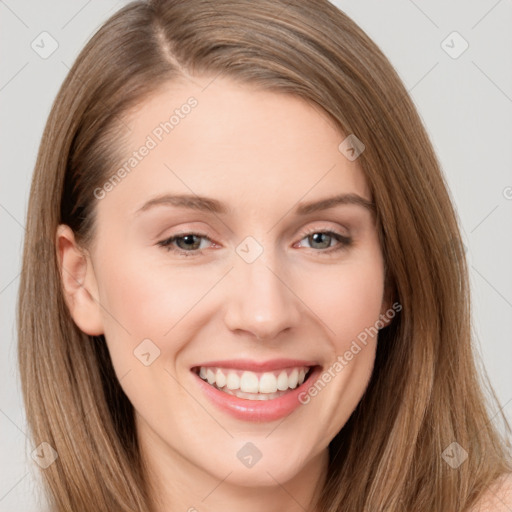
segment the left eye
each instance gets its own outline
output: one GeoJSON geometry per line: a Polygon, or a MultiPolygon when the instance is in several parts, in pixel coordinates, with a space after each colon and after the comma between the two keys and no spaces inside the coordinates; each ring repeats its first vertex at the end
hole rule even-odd
{"type": "MultiPolygon", "coordinates": [[[[302,234],[301,242],[306,239],[310,245],[309,248],[315,248],[311,244],[320,244],[320,250],[314,252],[329,253],[341,250],[349,246],[352,242],[351,238],[340,234],[336,232],[327,230],[323,231],[319,230],[315,230],[302,234]],[[330,244],[333,240],[339,243],[333,246],[330,244]],[[324,241],[327,236],[327,243],[324,241]]],[[[209,237],[203,234],[197,233],[182,233],[184,234],[175,235],[158,243],[158,245],[184,256],[191,256],[201,254],[204,247],[201,248],[201,239],[207,240],[213,243],[209,237]]]]}
{"type": "Polygon", "coordinates": [[[302,240],[307,239],[311,248],[313,244],[320,244],[320,249],[327,249],[320,252],[329,253],[343,249],[351,244],[352,240],[350,237],[345,236],[333,231],[328,231],[315,230],[304,234],[302,240]],[[331,241],[337,241],[338,245],[331,246],[331,241]],[[327,244],[325,241],[327,237],[327,244]]]}

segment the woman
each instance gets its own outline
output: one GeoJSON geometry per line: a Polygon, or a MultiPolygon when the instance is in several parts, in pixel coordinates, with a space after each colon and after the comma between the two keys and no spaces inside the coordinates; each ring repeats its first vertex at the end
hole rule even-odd
{"type": "Polygon", "coordinates": [[[24,397],[35,446],[39,446],[52,510],[297,510],[332,511],[472,511],[511,506],[508,447],[490,420],[474,363],[471,345],[467,270],[455,214],[435,155],[412,102],[391,65],[372,41],[347,17],[327,1],[156,1],[130,3],[105,23],[83,50],[60,90],[45,129],[31,190],[19,305],[19,353],[24,397]]]}

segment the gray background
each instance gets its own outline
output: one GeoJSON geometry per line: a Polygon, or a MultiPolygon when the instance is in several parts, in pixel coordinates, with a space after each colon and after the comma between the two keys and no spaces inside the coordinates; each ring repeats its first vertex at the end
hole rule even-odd
{"type": "MultiPolygon", "coordinates": [[[[411,1],[407,0],[340,0],[335,3],[358,23],[377,43],[395,66],[417,106],[442,164],[460,219],[470,267],[473,304],[473,321],[479,352],[507,415],[512,418],[511,332],[512,324],[512,33],[512,0],[411,1]],[[455,30],[470,46],[456,58],[464,43],[458,36],[447,37],[455,30]]],[[[80,49],[104,20],[127,2],[108,0],[56,1],[0,1],[0,71],[1,159],[0,218],[3,247],[0,268],[0,316],[2,356],[0,360],[0,511],[38,511],[37,470],[29,455],[33,449],[25,435],[26,423],[22,406],[16,359],[15,305],[17,296],[26,209],[32,171],[44,124],[57,91],[80,49]],[[39,36],[45,30],[58,42],[58,48],[44,60],[31,46],[33,41],[48,50],[51,43],[47,36],[39,36]]]]}

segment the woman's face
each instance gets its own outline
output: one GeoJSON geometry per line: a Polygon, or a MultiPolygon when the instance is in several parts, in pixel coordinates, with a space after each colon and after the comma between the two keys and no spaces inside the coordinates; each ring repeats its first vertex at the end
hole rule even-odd
{"type": "Polygon", "coordinates": [[[249,486],[282,484],[304,470],[325,453],[329,443],[346,422],[362,396],[372,371],[376,345],[373,328],[389,306],[384,300],[384,264],[372,213],[362,202],[333,202],[329,208],[309,206],[346,193],[371,201],[370,191],[356,158],[338,148],[345,138],[319,109],[295,97],[257,89],[222,78],[171,85],[132,112],[126,123],[130,128],[125,156],[128,165],[96,193],[97,229],[87,272],[96,314],[80,319],[80,327],[89,334],[103,331],[119,382],[135,409],[139,440],[147,456],[159,467],[172,464],[214,477],[249,486]],[[238,385],[245,389],[245,399],[233,396],[238,385]],[[304,368],[312,374],[300,387],[304,368]],[[172,197],[188,196],[187,202],[172,197]],[[198,373],[212,380],[207,384],[198,373]],[[180,237],[164,245],[173,236],[180,237]]]}

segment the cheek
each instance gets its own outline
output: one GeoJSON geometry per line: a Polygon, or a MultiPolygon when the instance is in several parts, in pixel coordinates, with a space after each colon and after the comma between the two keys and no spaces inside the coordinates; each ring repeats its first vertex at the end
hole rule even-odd
{"type": "MultiPolygon", "coordinates": [[[[321,374],[308,390],[299,399],[309,410],[308,416],[314,424],[322,425],[324,429],[317,442],[322,446],[325,439],[332,439],[344,425],[361,399],[371,376],[373,369],[376,347],[377,330],[375,326],[381,312],[383,293],[383,266],[377,252],[374,259],[357,258],[345,265],[340,265],[334,272],[332,267],[317,274],[314,281],[317,285],[309,295],[308,305],[318,315],[325,330],[325,339],[329,346],[329,356],[321,374]]],[[[324,355],[328,351],[324,346],[324,355]]]]}
{"type": "Polygon", "coordinates": [[[201,297],[208,289],[210,279],[202,280],[198,276],[208,273],[181,269],[162,259],[155,261],[136,253],[122,259],[113,259],[116,263],[111,265],[107,263],[103,268],[100,276],[101,286],[100,300],[108,311],[104,316],[106,323],[114,330],[119,330],[120,324],[134,337],[149,337],[162,338],[176,323],[201,297]]]}
{"type": "Polygon", "coordinates": [[[384,288],[383,283],[383,267],[379,259],[374,259],[370,265],[359,262],[349,265],[342,266],[337,270],[327,269],[317,274],[314,280],[315,286],[311,286],[306,296],[304,290],[303,295],[309,298],[305,301],[321,320],[327,330],[327,335],[334,341],[337,354],[341,350],[362,332],[376,323],[381,312],[384,288]]]}
{"type": "Polygon", "coordinates": [[[219,287],[213,290],[227,269],[204,265],[185,265],[156,252],[151,254],[126,250],[104,259],[98,273],[98,278],[104,325],[105,337],[116,373],[120,377],[131,371],[130,378],[141,372],[141,379],[146,378],[145,369],[136,358],[138,353],[147,353],[146,347],[159,356],[150,367],[164,366],[171,370],[179,354],[202,326],[210,322],[224,302],[225,288],[219,287]]]}

